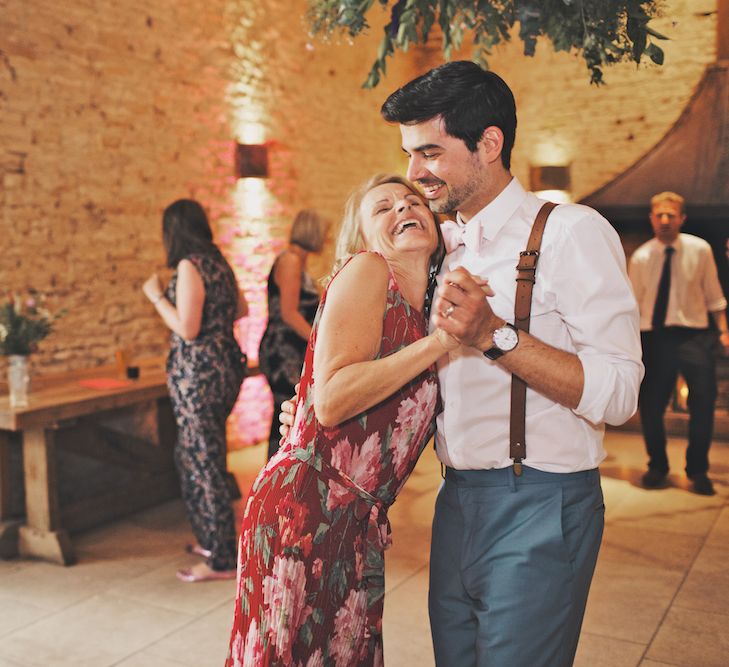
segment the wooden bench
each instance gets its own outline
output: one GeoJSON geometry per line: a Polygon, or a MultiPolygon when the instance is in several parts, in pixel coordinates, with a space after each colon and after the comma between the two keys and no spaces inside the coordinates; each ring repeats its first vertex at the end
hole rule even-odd
{"type": "MultiPolygon", "coordinates": [[[[117,381],[115,368],[101,369],[41,380],[32,390],[27,408],[10,408],[8,395],[0,395],[0,555],[6,557],[16,554],[40,558],[67,565],[76,561],[69,534],[180,495],[173,461],[175,429],[162,366],[158,363],[142,365],[139,379],[117,381]],[[62,502],[60,495],[58,463],[60,450],[66,455],[100,466],[111,466],[125,473],[111,477],[127,478],[121,485],[100,481],[93,495],[62,502]],[[13,474],[12,456],[16,447],[22,447],[22,474],[13,474]],[[16,516],[18,491],[24,492],[25,518],[16,516]],[[127,422],[139,422],[138,415],[143,414],[143,428],[126,429],[127,422]]],[[[85,479],[93,487],[92,474],[85,479]]]]}

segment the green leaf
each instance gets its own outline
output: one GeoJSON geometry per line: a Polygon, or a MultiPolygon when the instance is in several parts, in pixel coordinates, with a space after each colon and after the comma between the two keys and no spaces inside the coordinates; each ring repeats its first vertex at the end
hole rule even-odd
{"type": "Polygon", "coordinates": [[[646,32],[651,36],[657,39],[664,40],[668,40],[670,39],[666,36],[656,31],[649,27],[646,27],[646,32]]]}
{"type": "Polygon", "coordinates": [[[292,483],[301,465],[300,462],[296,464],[292,465],[289,471],[283,481],[281,486],[286,486],[292,483]]]}
{"type": "Polygon", "coordinates": [[[664,53],[662,49],[653,43],[649,43],[645,50],[646,55],[657,65],[662,65],[664,61],[664,53]]]}
{"type": "Polygon", "coordinates": [[[352,569],[352,565],[346,560],[338,560],[333,563],[330,570],[328,581],[328,588],[335,590],[340,597],[344,596],[347,590],[348,584],[348,574],[352,569]]]}
{"type": "Polygon", "coordinates": [[[263,559],[266,566],[270,566],[271,557],[272,555],[270,541],[275,533],[275,527],[272,525],[264,525],[262,524],[257,526],[254,535],[254,551],[261,553],[263,559]]]}
{"type": "Polygon", "coordinates": [[[313,639],[313,634],[310,620],[307,620],[301,627],[299,631],[299,636],[304,643],[309,647],[311,646],[313,639]]]}
{"type": "Polygon", "coordinates": [[[320,544],[324,539],[330,527],[330,524],[321,522],[318,527],[315,535],[313,539],[314,544],[320,544]]]}
{"type": "Polygon", "coordinates": [[[314,622],[320,625],[324,622],[325,615],[322,609],[318,607],[314,607],[312,611],[311,617],[313,618],[314,622]]]}
{"type": "Polygon", "coordinates": [[[320,507],[323,513],[327,519],[331,520],[331,512],[327,508],[327,501],[329,492],[326,483],[322,480],[318,478],[317,483],[320,499],[320,507]]]}
{"type": "MultiPolygon", "coordinates": [[[[660,40],[668,38],[650,27],[649,22],[659,15],[663,0],[498,0],[378,0],[379,7],[389,10],[390,19],[363,87],[374,88],[386,74],[387,61],[397,50],[406,51],[413,44],[425,44],[432,36],[432,27],[437,23],[441,28],[443,53],[448,58],[453,49],[458,49],[469,34],[476,50],[475,59],[485,67],[490,47],[509,40],[518,22],[518,34],[527,57],[534,55],[539,39],[550,42],[556,51],[576,52],[582,57],[589,71],[591,83],[600,84],[603,79],[602,67],[630,59],[639,62],[644,52],[656,63],[662,62],[657,50],[648,45],[648,36],[660,40]]],[[[313,34],[327,36],[342,30],[354,38],[368,28],[367,14],[374,5],[374,0],[309,0],[307,17],[313,34]]]]}

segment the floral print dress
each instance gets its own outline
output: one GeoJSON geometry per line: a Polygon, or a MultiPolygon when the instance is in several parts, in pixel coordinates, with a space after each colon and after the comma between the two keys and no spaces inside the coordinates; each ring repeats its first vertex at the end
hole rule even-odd
{"type": "MultiPolygon", "coordinates": [[[[212,553],[206,562],[213,570],[230,570],[235,567],[236,551],[236,534],[226,464],[226,420],[236,401],[245,372],[242,352],[232,332],[238,303],[238,285],[233,271],[219,252],[208,254],[193,254],[188,257],[201,276],[205,287],[205,295],[200,332],[194,340],[186,341],[173,332],[171,336],[171,347],[166,366],[168,387],[177,425],[177,440],[174,452],[176,468],[180,477],[182,495],[194,535],[200,545],[212,553]]],[[[171,304],[176,305],[177,270],[165,293],[171,304]]]]}
{"type": "MultiPolygon", "coordinates": [[[[431,367],[381,403],[333,428],[323,427],[315,418],[313,402],[313,355],[319,321],[327,300],[324,293],[313,328],[304,364],[296,421],[287,442],[257,477],[246,505],[239,542],[237,594],[227,667],[336,667],[375,666],[383,664],[382,621],[384,590],[384,550],[391,544],[387,511],[407,479],[431,434],[438,395],[435,367],[431,367]]],[[[379,358],[389,355],[426,335],[426,323],[422,314],[409,306],[390,273],[379,358]]]]}

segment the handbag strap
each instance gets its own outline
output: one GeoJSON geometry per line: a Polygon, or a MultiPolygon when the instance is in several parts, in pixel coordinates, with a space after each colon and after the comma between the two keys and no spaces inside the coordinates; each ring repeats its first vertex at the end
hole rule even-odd
{"type": "MultiPolygon", "coordinates": [[[[550,202],[545,202],[540,209],[531,230],[526,250],[520,253],[517,269],[514,327],[529,333],[533,289],[545,225],[550,214],[557,204],[550,202]]],[[[525,428],[526,412],[526,383],[520,378],[512,374],[510,428],[510,456],[514,462],[514,473],[519,476],[522,472],[522,461],[526,456],[525,428]]]]}

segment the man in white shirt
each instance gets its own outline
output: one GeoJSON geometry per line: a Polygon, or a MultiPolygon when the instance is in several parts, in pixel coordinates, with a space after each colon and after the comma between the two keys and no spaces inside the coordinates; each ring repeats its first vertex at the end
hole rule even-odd
{"type": "Polygon", "coordinates": [[[683,197],[673,192],[663,192],[652,197],[650,219],[655,236],[636,250],[630,259],[629,274],[640,309],[645,378],[641,387],[639,401],[642,427],[649,460],[643,483],[648,489],[666,486],[669,464],[666,451],[664,414],[680,372],[688,386],[689,432],[685,469],[696,493],[713,496],[713,486],[707,474],[709,468],[708,453],[712,438],[715,402],[717,393],[715,369],[715,331],[710,330],[708,312],[712,315],[725,351],[729,352],[729,334],[727,330],[726,301],[719,280],[716,266],[710,245],[699,237],[679,232],[686,218],[683,197]]]}
{"type": "Polygon", "coordinates": [[[513,329],[516,268],[541,203],[510,174],[510,154],[515,139],[516,113],[513,95],[502,79],[465,60],[438,67],[394,92],[381,108],[384,119],[400,124],[403,149],[409,157],[408,177],[422,186],[433,212],[457,212],[456,221],[444,223],[444,236],[452,241],[440,274],[430,324],[441,327],[463,342],[438,369],[444,409],[437,418],[436,451],[445,468],[445,481],[437,499],[433,525],[429,605],[436,662],[439,667],[565,667],[572,664],[604,524],[604,506],[597,467],[603,459],[604,423],[620,424],[635,412],[642,371],[637,308],[627,276],[622,245],[609,223],[592,209],[577,205],[558,206],[546,223],[532,301],[531,334],[513,329]],[[527,382],[525,455],[521,475],[509,455],[510,391],[513,373],[527,382]],[[483,279],[496,294],[484,299],[483,279]]]}

